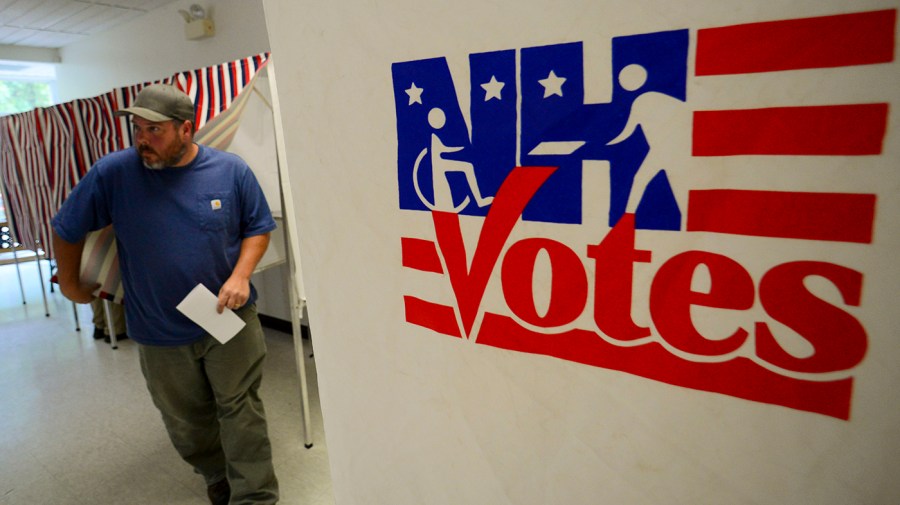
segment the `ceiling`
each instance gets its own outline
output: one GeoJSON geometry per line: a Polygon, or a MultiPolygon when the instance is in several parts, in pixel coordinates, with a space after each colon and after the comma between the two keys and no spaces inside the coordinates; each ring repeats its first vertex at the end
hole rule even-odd
{"type": "Polygon", "coordinates": [[[104,0],[100,1],[82,0],[0,0],[0,46],[13,46],[25,48],[39,48],[58,49],[137,18],[164,5],[172,3],[177,0],[104,0]]]}

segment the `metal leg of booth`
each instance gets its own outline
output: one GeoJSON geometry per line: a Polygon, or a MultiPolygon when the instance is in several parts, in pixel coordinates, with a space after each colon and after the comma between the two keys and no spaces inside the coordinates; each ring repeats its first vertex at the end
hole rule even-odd
{"type": "Polygon", "coordinates": [[[35,250],[35,265],[36,265],[42,294],[45,311],[45,316],[50,318],[47,296],[46,291],[44,287],[44,281],[43,274],[40,262],[40,254],[38,250],[35,250]]]}
{"type": "Polygon", "coordinates": [[[75,323],[75,330],[76,332],[80,332],[80,325],[77,307],[77,304],[74,302],[72,302],[73,311],[75,323]]]}
{"type": "Polygon", "coordinates": [[[110,302],[104,299],[103,302],[104,312],[112,349],[116,349],[118,348],[116,332],[113,323],[110,311],[110,302]]]}
{"type": "Polygon", "coordinates": [[[20,268],[17,254],[15,244],[13,244],[12,251],[13,255],[13,259],[15,266],[17,274],[23,304],[27,304],[20,268]]]}

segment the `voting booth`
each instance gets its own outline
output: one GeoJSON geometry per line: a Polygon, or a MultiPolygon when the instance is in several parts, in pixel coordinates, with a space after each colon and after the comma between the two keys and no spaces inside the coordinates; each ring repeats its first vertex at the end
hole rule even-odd
{"type": "Polygon", "coordinates": [[[896,1],[648,1],[328,2],[264,2],[277,69],[280,135],[307,301],[336,504],[449,504],[883,504],[900,502],[900,348],[897,344],[900,152],[896,1]]]}

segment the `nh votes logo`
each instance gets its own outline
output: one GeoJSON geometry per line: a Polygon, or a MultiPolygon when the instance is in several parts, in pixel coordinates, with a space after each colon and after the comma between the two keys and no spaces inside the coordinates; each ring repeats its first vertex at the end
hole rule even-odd
{"type": "MultiPolygon", "coordinates": [[[[697,30],[693,50],[688,29],[616,37],[611,40],[611,101],[586,103],[584,44],[569,43],[468,55],[468,112],[464,114],[447,58],[393,63],[392,74],[397,121],[399,209],[424,212],[433,225],[434,235],[401,237],[403,266],[426,280],[438,279],[453,291],[451,305],[412,295],[404,295],[406,321],[436,332],[510,350],[534,353],[624,372],[675,385],[849,419],[854,371],[866,355],[867,333],[853,312],[862,302],[863,274],[850,266],[812,258],[772,261],[761,274],[752,274],[737,255],[688,246],[673,252],[667,244],[691,243],[682,239],[711,236],[763,248],[774,241],[815,241],[823,248],[872,242],[877,199],[874,193],[811,190],[790,186],[792,162],[801,171],[811,159],[880,157],[887,130],[888,102],[791,104],[789,91],[796,73],[828,69],[851,73],[861,66],[889,64],[894,60],[895,9],[801,19],[779,20],[697,30]],[[704,86],[688,95],[688,81],[742,75],[775,75],[784,82],[783,102],[764,108],[704,108],[691,106],[704,86]],[[784,175],[751,178],[752,184],[716,184],[717,175],[691,173],[695,160],[745,160],[786,165],[784,175]],[[721,317],[714,327],[695,316],[700,311],[728,314],[759,313],[755,320],[721,317]],[[585,244],[550,236],[555,229],[564,237],[588,225],[595,239],[585,244]],[[486,308],[486,295],[492,286],[502,295],[503,307],[486,308]],[[839,294],[828,298],[809,287],[812,279],[839,294]],[[546,282],[533,282],[540,263],[550,264],[546,282]],[[474,244],[463,239],[472,221],[480,227],[474,244]],[[605,190],[595,190],[586,180],[596,181],[600,169],[605,190]]],[[[756,90],[744,86],[730,91],[736,97],[756,90]]]]}

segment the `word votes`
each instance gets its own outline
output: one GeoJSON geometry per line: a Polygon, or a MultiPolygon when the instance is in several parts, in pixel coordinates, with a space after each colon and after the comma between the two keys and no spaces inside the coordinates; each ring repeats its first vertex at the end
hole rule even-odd
{"type": "Polygon", "coordinates": [[[868,346],[865,327],[846,309],[860,304],[863,275],[849,268],[823,261],[791,261],[772,266],[757,283],[739,262],[721,254],[694,249],[678,253],[661,264],[650,280],[649,299],[634,299],[634,266],[651,262],[653,252],[635,247],[634,215],[626,214],[599,242],[587,245],[582,256],[568,245],[545,237],[530,237],[506,244],[526,205],[556,167],[516,167],[498,191],[483,222],[475,250],[468,254],[462,236],[458,213],[431,211],[436,240],[403,238],[403,266],[446,275],[455,298],[455,308],[405,295],[406,321],[449,335],[474,340],[479,344],[539,354],[625,372],[677,385],[849,419],[853,369],[863,360],[868,346]],[[692,317],[692,308],[731,311],[721,335],[704,335],[692,317]],[[539,254],[549,259],[550,273],[548,307],[538,311],[533,280],[539,254]],[[513,316],[488,312],[481,307],[488,283],[498,268],[503,300],[513,316]],[[832,304],[809,291],[804,281],[812,276],[823,279],[838,289],[844,306],[832,304]],[[790,352],[780,345],[774,321],[808,341],[813,352],[790,352]],[[754,308],[757,298],[769,320],[756,321],[752,328],[740,326],[730,314],[754,308]],[[633,307],[648,308],[656,333],[634,321],[633,307]],[[594,329],[570,329],[586,309],[593,312],[594,329]],[[695,289],[692,282],[700,269],[708,271],[709,281],[707,289],[695,289]],[[589,279],[585,262],[593,262],[594,277],[589,279]]]}
{"type": "MultiPolygon", "coordinates": [[[[812,275],[825,278],[835,286],[848,306],[859,306],[863,274],[846,267],[821,261],[795,261],[777,265],[763,275],[758,287],[760,302],[768,315],[798,333],[815,348],[810,357],[796,357],[782,348],[766,321],[757,322],[753,330],[756,356],[773,367],[792,372],[818,374],[852,369],[863,359],[867,345],[865,329],[850,313],[815,296],[805,287],[804,280],[812,275]]],[[[651,282],[649,310],[660,337],[674,348],[687,354],[705,357],[731,355],[744,346],[752,331],[736,326],[728,337],[712,339],[700,333],[691,319],[692,306],[732,310],[748,310],[754,305],[757,288],[750,274],[733,258],[710,252],[692,250],[680,253],[663,263],[651,282]],[[710,286],[704,293],[691,288],[694,274],[701,266],[709,270],[710,286]]],[[[549,330],[569,325],[584,312],[588,299],[589,282],[582,260],[569,246],[549,238],[527,238],[512,244],[502,258],[500,274],[504,300],[513,314],[527,324],[549,330]],[[532,282],[536,261],[541,250],[549,257],[552,275],[549,306],[542,315],[537,312],[532,282]]],[[[528,199],[554,168],[527,167],[515,169],[496,197],[484,225],[470,265],[466,264],[466,253],[455,214],[436,213],[434,217],[437,242],[447,264],[447,273],[454,291],[466,333],[471,332],[489,278],[503,248],[528,199]]],[[[587,257],[595,263],[593,319],[600,333],[622,343],[649,337],[651,329],[637,325],[632,318],[634,264],[651,262],[652,251],[635,248],[634,216],[626,214],[601,242],[587,246],[587,257]]]]}

